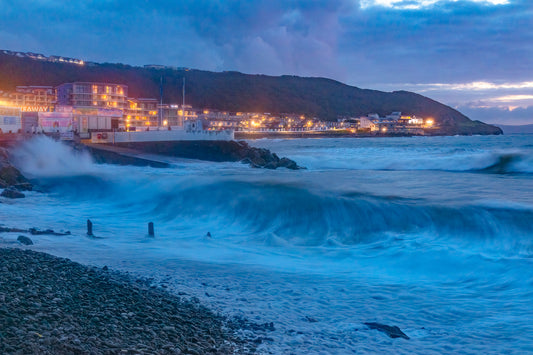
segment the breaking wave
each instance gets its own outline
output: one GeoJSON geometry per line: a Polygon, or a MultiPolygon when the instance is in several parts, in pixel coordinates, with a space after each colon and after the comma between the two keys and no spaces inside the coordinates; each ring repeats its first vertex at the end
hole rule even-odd
{"type": "Polygon", "coordinates": [[[71,146],[53,140],[45,136],[37,136],[23,143],[13,151],[14,164],[24,173],[30,177],[39,176],[69,176],[89,174],[95,172],[95,166],[91,157],[87,152],[74,150],[71,146]]]}
{"type": "Polygon", "coordinates": [[[240,243],[252,243],[271,246],[316,247],[350,247],[387,241],[393,236],[401,238],[411,235],[423,235],[427,243],[440,243],[447,242],[457,246],[473,245],[490,254],[533,257],[533,209],[522,206],[479,204],[449,205],[395,197],[383,197],[366,194],[327,192],[277,181],[250,181],[235,179],[196,178],[160,177],[156,185],[150,178],[115,179],[84,176],[74,178],[46,179],[42,180],[51,192],[72,200],[94,199],[94,204],[103,204],[116,214],[140,220],[155,219],[166,225],[177,225],[188,228],[216,231],[218,235],[240,235],[240,243]]]}
{"type": "MultiPolygon", "coordinates": [[[[226,176],[214,176],[210,173],[187,172],[187,168],[159,169],[108,166],[99,169],[88,155],[74,150],[68,146],[40,136],[15,150],[16,164],[26,173],[31,174],[43,190],[71,204],[86,203],[105,208],[108,214],[142,220],[157,220],[161,223],[186,229],[198,229],[214,231],[218,234],[235,236],[235,243],[275,246],[308,247],[352,247],[387,241],[391,238],[408,239],[414,236],[423,236],[423,243],[429,243],[460,246],[467,245],[492,255],[533,256],[533,208],[503,203],[494,205],[473,201],[447,203],[427,200],[380,196],[364,193],[318,188],[304,180],[285,179],[282,175],[266,175],[260,178],[252,174],[231,173],[226,176]]],[[[353,159],[335,160],[336,168],[349,163],[353,168],[380,169],[435,169],[471,171],[486,173],[533,173],[532,157],[522,150],[506,151],[480,154],[457,148],[454,156],[448,153],[440,160],[427,158],[420,154],[400,154],[396,156],[380,153],[381,160],[374,159],[374,165],[353,159]]]]}
{"type": "Polygon", "coordinates": [[[474,152],[462,150],[435,152],[401,152],[384,150],[374,150],[338,152],[339,156],[348,157],[350,159],[337,159],[333,160],[329,156],[291,156],[300,164],[313,169],[343,169],[366,170],[396,170],[400,171],[413,170],[433,170],[459,172],[465,172],[469,171],[506,174],[533,174],[533,153],[519,150],[492,152],[474,152]]]}

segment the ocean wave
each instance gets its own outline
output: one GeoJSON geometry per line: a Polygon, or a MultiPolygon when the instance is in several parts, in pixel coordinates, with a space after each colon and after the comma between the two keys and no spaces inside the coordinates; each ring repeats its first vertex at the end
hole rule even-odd
{"type": "Polygon", "coordinates": [[[533,152],[525,150],[477,151],[463,148],[443,149],[436,150],[432,149],[424,150],[419,148],[415,151],[391,149],[379,149],[373,148],[356,150],[350,149],[335,152],[331,151],[326,153],[318,151],[303,155],[294,155],[290,157],[308,168],[317,170],[332,169],[377,170],[407,171],[428,170],[458,172],[474,172],[508,174],[533,174],[533,152]],[[333,159],[334,156],[341,156],[343,159],[333,159]]]}
{"type": "Polygon", "coordinates": [[[482,250],[498,251],[510,255],[533,256],[533,209],[526,206],[475,203],[459,205],[439,204],[421,199],[413,199],[391,196],[381,196],[363,193],[344,193],[316,190],[311,187],[274,180],[250,181],[244,179],[203,177],[194,179],[170,176],[159,176],[157,185],[145,177],[127,178],[122,177],[108,178],[85,176],[67,178],[45,179],[49,191],[70,200],[87,199],[104,204],[116,215],[122,214],[138,220],[156,219],[166,224],[172,224],[213,231],[223,235],[239,235],[238,243],[252,243],[269,246],[314,247],[351,247],[383,242],[394,236],[424,235],[427,243],[449,243],[453,245],[474,245],[482,250]]]}

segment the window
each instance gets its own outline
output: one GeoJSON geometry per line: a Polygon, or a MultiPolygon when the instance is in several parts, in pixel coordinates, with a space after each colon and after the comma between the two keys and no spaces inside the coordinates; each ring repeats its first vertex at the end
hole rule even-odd
{"type": "Polygon", "coordinates": [[[4,118],[3,121],[4,125],[16,125],[18,122],[18,118],[16,117],[6,116],[2,117],[4,118]]]}

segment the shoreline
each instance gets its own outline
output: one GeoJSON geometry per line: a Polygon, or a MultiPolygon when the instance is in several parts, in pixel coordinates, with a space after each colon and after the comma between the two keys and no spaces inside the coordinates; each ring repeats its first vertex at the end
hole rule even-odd
{"type": "Polygon", "coordinates": [[[221,354],[234,353],[243,354],[254,353],[256,344],[235,335],[240,329],[254,324],[242,320],[232,320],[216,314],[202,305],[196,297],[187,300],[158,287],[147,280],[137,279],[126,273],[113,271],[105,266],[101,268],[83,265],[73,261],[18,246],[13,248],[2,245],[0,250],[0,353],[5,354],[19,352],[47,354],[64,354],[68,353],[91,354],[127,353],[132,354],[150,353],[157,354],[202,354],[206,353],[221,354]]]}

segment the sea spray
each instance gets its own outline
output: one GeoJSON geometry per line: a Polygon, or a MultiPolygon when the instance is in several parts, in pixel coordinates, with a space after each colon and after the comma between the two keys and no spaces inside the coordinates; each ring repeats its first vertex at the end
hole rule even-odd
{"type": "Polygon", "coordinates": [[[95,167],[91,157],[87,152],[75,150],[70,146],[66,144],[52,139],[43,135],[39,135],[23,143],[13,150],[14,164],[24,173],[31,177],[73,176],[94,173],[95,167]]]}

